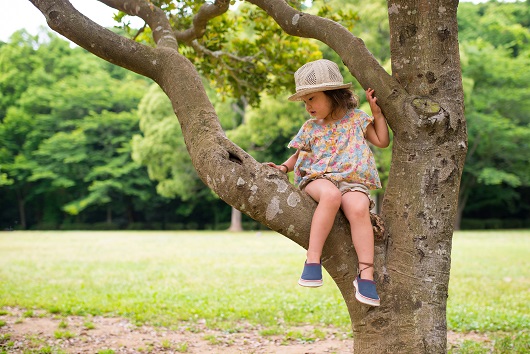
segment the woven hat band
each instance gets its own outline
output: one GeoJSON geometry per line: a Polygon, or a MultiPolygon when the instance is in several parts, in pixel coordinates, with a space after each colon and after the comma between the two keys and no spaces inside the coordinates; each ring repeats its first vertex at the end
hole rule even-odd
{"type": "Polygon", "coordinates": [[[345,88],[350,88],[352,83],[344,84],[342,75],[336,63],[325,59],[319,60],[307,63],[298,69],[294,74],[296,89],[296,93],[288,98],[292,101],[301,100],[301,97],[307,94],[315,92],[322,91],[345,88]]]}

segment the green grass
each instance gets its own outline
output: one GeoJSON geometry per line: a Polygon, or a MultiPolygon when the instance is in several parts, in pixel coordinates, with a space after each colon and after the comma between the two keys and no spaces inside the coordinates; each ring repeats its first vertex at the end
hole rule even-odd
{"type": "Polygon", "coordinates": [[[530,353],[530,335],[527,330],[526,332],[517,332],[513,334],[499,333],[494,333],[491,337],[491,343],[479,341],[465,340],[459,345],[448,347],[448,354],[488,354],[492,353],[499,354],[511,354],[518,353],[525,354],[530,353]]]}
{"type": "MultiPolygon", "coordinates": [[[[116,315],[126,317],[139,324],[145,323],[173,327],[189,320],[191,329],[196,321],[205,321],[209,327],[236,332],[242,321],[261,325],[265,334],[301,324],[332,325],[350,332],[349,316],[340,294],[326,272],[324,282],[328,285],[317,289],[305,289],[296,284],[305,254],[304,250],[283,236],[266,231],[259,236],[252,232],[234,234],[219,232],[2,232],[0,236],[0,306],[16,306],[27,310],[23,316],[34,317],[33,310],[44,309],[53,314],[68,315],[116,315]]],[[[452,265],[448,305],[448,327],[453,330],[503,333],[496,342],[505,347],[514,346],[513,338],[522,343],[527,341],[530,322],[530,231],[506,232],[456,232],[453,242],[452,265]]],[[[319,338],[319,334],[291,334],[311,340],[319,338]]],[[[472,348],[474,344],[464,343],[463,348],[472,348]]]]}
{"type": "Polygon", "coordinates": [[[530,231],[494,231],[490,232],[457,232],[453,240],[452,262],[447,315],[448,327],[456,331],[514,331],[530,329],[530,231]]]}
{"type": "Polygon", "coordinates": [[[0,302],[0,306],[16,306],[28,309],[43,309],[61,315],[112,314],[127,317],[138,323],[171,326],[183,320],[192,321],[204,319],[210,327],[222,328],[224,321],[235,327],[240,319],[270,327],[281,322],[288,326],[300,323],[316,323],[331,324],[350,328],[346,307],[338,291],[327,274],[325,280],[330,286],[307,290],[296,285],[305,251],[288,239],[274,233],[263,233],[260,237],[253,233],[238,234],[198,232],[185,233],[157,232],[12,232],[0,234],[0,302]]]}
{"type": "Polygon", "coordinates": [[[76,335],[74,333],[67,331],[55,331],[54,333],[54,337],[57,339],[67,339],[74,338],[76,335]]]}
{"type": "Polygon", "coordinates": [[[90,321],[85,321],[84,324],[84,328],[87,330],[95,329],[96,327],[94,323],[90,321]]]}

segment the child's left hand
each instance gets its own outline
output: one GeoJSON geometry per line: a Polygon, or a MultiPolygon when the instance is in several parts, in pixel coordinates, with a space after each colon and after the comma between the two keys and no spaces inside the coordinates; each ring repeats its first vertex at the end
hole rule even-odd
{"type": "Polygon", "coordinates": [[[369,87],[366,91],[366,97],[369,103],[372,113],[374,119],[372,124],[368,125],[365,135],[367,140],[377,147],[384,148],[389,145],[389,134],[386,119],[377,103],[377,99],[374,95],[374,90],[369,87]]]}
{"type": "Polygon", "coordinates": [[[377,99],[374,95],[374,90],[370,88],[369,88],[364,92],[366,93],[366,97],[370,106],[372,113],[373,117],[374,116],[381,114],[382,112],[380,108],[377,103],[377,99]]]}

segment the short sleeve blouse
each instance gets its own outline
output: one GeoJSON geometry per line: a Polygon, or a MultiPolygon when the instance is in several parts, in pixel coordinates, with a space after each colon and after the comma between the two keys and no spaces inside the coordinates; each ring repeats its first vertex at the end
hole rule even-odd
{"type": "Polygon", "coordinates": [[[342,181],[362,184],[371,189],[382,188],[372,152],[365,138],[366,127],[373,122],[373,117],[358,109],[349,110],[342,119],[322,126],[314,119],[307,120],[297,134],[287,146],[301,150],[294,168],[296,186],[303,186],[311,180],[324,176],[329,179],[339,182],[342,181]]]}

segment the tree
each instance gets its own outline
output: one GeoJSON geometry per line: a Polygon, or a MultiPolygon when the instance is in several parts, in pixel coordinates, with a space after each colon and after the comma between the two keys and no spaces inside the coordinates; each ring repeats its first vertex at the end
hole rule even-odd
{"type": "Polygon", "coordinates": [[[529,205],[524,199],[525,188],[529,186],[528,144],[530,133],[529,111],[530,93],[527,83],[530,79],[530,75],[526,69],[530,64],[530,52],[527,47],[530,40],[530,30],[528,22],[529,4],[488,2],[484,4],[474,5],[466,2],[459,10],[459,21],[463,71],[466,95],[466,111],[469,134],[469,151],[467,156],[460,189],[459,211],[455,226],[459,228],[462,215],[467,212],[468,215],[478,214],[483,218],[491,217],[499,219],[516,215],[518,210],[528,210],[529,205]],[[487,205],[492,205],[493,216],[488,215],[487,205]],[[492,193],[492,187],[499,192],[492,193]]]}
{"type": "MultiPolygon", "coordinates": [[[[0,48],[0,84],[2,94],[0,100],[0,139],[3,143],[0,147],[0,162],[11,183],[5,188],[13,194],[17,200],[16,207],[10,202],[7,209],[17,209],[19,224],[23,229],[27,227],[26,212],[26,204],[30,201],[35,200],[37,195],[43,191],[42,183],[30,180],[33,170],[38,164],[33,160],[32,153],[45,138],[50,131],[55,131],[57,122],[50,118],[59,105],[49,88],[56,82],[60,82],[72,72],[76,73],[89,71],[92,67],[80,59],[80,51],[73,51],[69,49],[67,43],[57,38],[48,38],[47,44],[39,47],[38,37],[29,36],[25,31],[14,33],[11,43],[5,45],[0,48]],[[39,56],[33,55],[38,50],[39,56]]],[[[88,106],[93,106],[93,102],[89,102],[88,106]]]]}
{"type": "Polygon", "coordinates": [[[16,33],[10,42],[0,48],[0,65],[3,73],[0,77],[0,84],[3,93],[0,106],[0,163],[6,178],[2,183],[2,213],[12,220],[19,220],[17,227],[25,228],[39,223],[55,228],[65,219],[73,219],[67,215],[77,215],[85,209],[100,205],[107,210],[107,221],[111,220],[111,212],[123,215],[123,220],[132,221],[132,203],[140,204],[152,196],[154,190],[143,168],[131,160],[129,142],[138,124],[138,116],[134,110],[148,85],[148,80],[121,68],[116,67],[101,61],[80,48],[72,49],[67,42],[50,33],[42,37],[31,37],[22,31],[16,33]]]}
{"type": "MultiPolygon", "coordinates": [[[[290,36],[316,38],[334,50],[363,88],[373,87],[394,135],[392,163],[382,209],[385,231],[376,244],[376,274],[383,305],[378,309],[364,307],[353,299],[353,283],[356,261],[345,216],[338,217],[324,249],[323,265],[338,285],[348,307],[354,333],[354,351],[363,352],[446,353],[446,311],[453,226],[456,213],[460,178],[467,149],[467,137],[463,106],[463,95],[457,34],[457,1],[415,2],[399,0],[388,0],[392,75],[388,74],[367,49],[362,40],[334,21],[308,14],[282,0],[248,0],[262,9],[290,36]]],[[[266,50],[240,46],[230,53],[219,50],[222,46],[223,14],[229,10],[229,1],[199,2],[184,2],[132,0],[101,0],[106,4],[132,16],[138,16],[145,20],[153,36],[153,47],[120,36],[99,26],[80,14],[65,0],[30,0],[45,16],[50,27],[99,57],[153,79],[169,97],[181,127],[186,146],[199,177],[226,202],[307,248],[310,223],[315,204],[309,196],[292,187],[284,175],[258,162],[227,138],[205,91],[194,63],[181,54],[191,55],[191,48],[215,47],[215,54],[232,59],[233,70],[240,69],[241,75],[229,79],[227,89],[240,93],[247,82],[268,86],[271,78],[290,76],[290,70],[277,71],[266,50]],[[271,71],[262,76],[263,61],[271,71]],[[169,19],[163,9],[177,13],[169,19]],[[253,56],[251,60],[237,60],[248,55],[253,56]],[[255,76],[264,79],[256,83],[255,76]]],[[[260,28],[265,34],[270,28],[260,28]]],[[[263,43],[262,48],[275,43],[263,43]]],[[[219,78],[222,74],[212,69],[219,78]]]]}
{"type": "MultiPolygon", "coordinates": [[[[215,197],[199,178],[194,170],[182,136],[182,132],[177,120],[175,119],[171,104],[158,85],[153,84],[141,101],[139,106],[140,126],[141,134],[134,134],[132,141],[132,156],[135,161],[147,167],[147,171],[150,179],[158,183],[156,187],[157,193],[165,198],[179,198],[184,202],[179,209],[179,214],[186,216],[190,214],[200,201],[211,202],[215,197]]],[[[213,208],[213,215],[217,210],[213,208]]]]}

